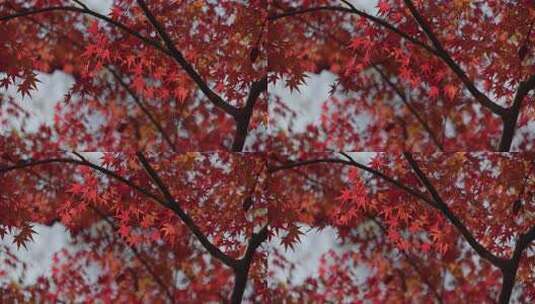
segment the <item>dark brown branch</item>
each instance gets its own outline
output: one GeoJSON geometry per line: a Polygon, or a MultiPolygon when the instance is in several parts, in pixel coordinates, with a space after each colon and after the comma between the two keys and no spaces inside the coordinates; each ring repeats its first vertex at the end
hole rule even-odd
{"type": "Polygon", "coordinates": [[[167,207],[175,212],[197,238],[209,253],[226,265],[230,267],[234,267],[236,263],[233,259],[224,253],[218,248],[212,244],[200,229],[194,222],[192,218],[182,209],[159,176],[141,152],[137,152],[136,155],[142,166],[156,186],[162,193],[164,195],[167,207]]]}
{"type": "MultiPolygon", "coordinates": [[[[414,107],[409,101],[405,94],[389,79],[379,67],[379,63],[371,65],[380,75],[383,80],[391,87],[400,98],[424,129],[429,135],[432,140],[439,149],[441,151],[443,151],[443,147],[442,145],[432,130],[426,122],[414,107]]],[[[345,43],[329,32],[325,33],[322,33],[327,35],[327,37],[331,39],[340,45],[340,46],[345,47],[345,43]]],[[[296,14],[296,18],[298,18],[308,26],[313,28],[314,30],[319,31],[317,27],[306,20],[297,15],[296,14]]],[[[317,8],[312,8],[312,11],[317,10],[322,10],[317,8]]],[[[346,8],[342,8],[345,12],[346,8]]]]}
{"type": "Polygon", "coordinates": [[[312,7],[303,9],[293,8],[283,13],[270,15],[268,18],[269,21],[275,21],[279,19],[310,13],[322,11],[334,11],[347,13],[351,13],[351,9],[343,7],[335,6],[320,6],[316,7],[312,7]]]}
{"type": "Polygon", "coordinates": [[[257,249],[268,237],[268,230],[267,226],[263,227],[258,233],[254,233],[249,242],[244,256],[239,261],[232,258],[225,254],[212,244],[200,230],[189,216],[183,211],[161,179],[148,162],[141,152],[136,153],[140,162],[150,177],[159,189],[164,195],[168,203],[167,204],[181,219],[196,236],[210,254],[221,261],[228,266],[233,268],[235,276],[235,283],[231,297],[231,303],[241,303],[241,302],[248,278],[248,273],[255,253],[257,249]]]}
{"type": "Polygon", "coordinates": [[[89,10],[89,7],[85,4],[79,0],[71,0],[83,8],[89,10]]]}
{"type": "Polygon", "coordinates": [[[165,205],[165,201],[157,195],[148,190],[121,176],[112,171],[102,167],[89,162],[68,158],[49,158],[51,159],[38,160],[34,160],[30,159],[21,161],[18,164],[9,166],[0,166],[0,175],[15,170],[28,168],[36,166],[51,164],[60,164],[58,163],[71,164],[89,167],[93,169],[102,173],[107,176],[117,180],[122,183],[139,192],[149,198],[161,204],[165,205]]]}
{"type": "Polygon", "coordinates": [[[147,18],[154,27],[165,44],[170,53],[171,57],[175,59],[184,70],[194,81],[201,90],[214,105],[233,117],[237,117],[239,114],[239,110],[235,107],[223,100],[222,98],[209,88],[207,84],[191,64],[186,60],[181,52],[176,48],[175,44],[163,27],[152,13],[143,0],[137,0],[138,5],[140,6],[147,18]]]}
{"type": "Polygon", "coordinates": [[[370,173],[392,184],[398,188],[405,191],[414,196],[428,203],[429,204],[434,205],[434,201],[419,191],[410,187],[395,179],[379,171],[360,163],[355,161],[352,159],[348,160],[344,160],[336,158],[322,158],[318,159],[291,162],[283,165],[277,166],[272,166],[268,169],[272,173],[283,170],[285,170],[299,167],[309,165],[325,163],[332,163],[353,166],[370,173]]]}
{"type": "Polygon", "coordinates": [[[455,62],[444,48],[441,43],[433,32],[431,28],[422,15],[420,15],[416,8],[410,0],[403,0],[411,13],[432,43],[436,51],[435,54],[445,62],[459,78],[464,84],[468,90],[480,104],[492,111],[494,113],[501,116],[505,115],[506,109],[492,101],[484,94],[476,88],[472,80],[468,78],[468,77],[461,67],[455,62]]]}
{"type": "Polygon", "coordinates": [[[263,77],[262,79],[253,83],[246,101],[246,105],[240,110],[240,114],[236,118],[236,131],[233,142],[232,149],[233,152],[241,152],[244,146],[246,137],[248,133],[248,129],[256,101],[257,101],[261,93],[267,91],[267,77],[263,77]]]}
{"type": "Polygon", "coordinates": [[[439,206],[439,210],[455,225],[476,252],[483,258],[487,260],[502,271],[502,287],[499,298],[499,303],[504,304],[509,303],[516,278],[516,274],[520,263],[521,257],[523,252],[535,238],[535,225],[526,234],[521,234],[517,240],[512,257],[508,259],[497,257],[481,245],[471,234],[468,230],[450,210],[440,197],[437,191],[418,166],[416,162],[409,153],[404,153],[407,160],[422,182],[437,202],[439,206]]]}
{"type": "MultiPolygon", "coordinates": [[[[209,88],[205,82],[193,67],[185,59],[182,55],[176,48],[165,32],[164,32],[168,40],[162,37],[168,49],[162,46],[159,42],[146,37],[129,28],[123,24],[108,17],[88,9],[71,6],[55,6],[45,8],[30,10],[26,10],[13,14],[2,16],[0,16],[0,21],[8,21],[16,18],[38,14],[57,11],[64,11],[75,12],[90,15],[106,22],[122,30],[131,35],[136,37],[145,43],[156,48],[177,61],[191,78],[195,81],[201,90],[215,106],[220,108],[230,115],[234,117],[238,115],[238,109],[223,100],[209,88]]],[[[153,20],[159,25],[153,15],[149,15],[152,17],[151,24],[153,20]]],[[[160,30],[163,30],[160,25],[158,32],[161,34],[160,30]]]]}
{"type": "MultiPolygon", "coordinates": [[[[106,169],[96,165],[94,165],[85,159],[82,155],[77,152],[71,152],[79,157],[81,161],[70,159],[51,159],[40,161],[27,161],[11,166],[0,166],[0,173],[6,173],[18,169],[23,169],[27,168],[33,174],[42,180],[46,180],[38,173],[33,171],[30,167],[41,165],[56,163],[70,163],[78,165],[88,166],[116,179],[139,191],[153,199],[157,199],[153,194],[116,174],[106,169]]],[[[129,244],[127,244],[134,254],[144,266],[157,283],[164,291],[173,304],[175,302],[174,298],[167,285],[152,269],[146,260],[142,257],[137,249],[129,244]]],[[[115,223],[111,220],[101,211],[97,207],[91,206],[89,207],[98,214],[115,230],[117,230],[115,223]]],[[[55,219],[47,225],[52,225],[55,219]]]]}
{"type": "MultiPolygon", "coordinates": [[[[423,283],[428,286],[439,303],[443,303],[441,296],[435,288],[428,279],[426,274],[422,273],[418,265],[404,250],[399,251],[405,256],[409,263],[413,268],[420,278],[423,283]]],[[[312,182],[319,187],[322,187],[333,193],[337,192],[332,187],[321,182],[313,179],[311,179],[309,175],[299,170],[295,170],[300,176],[312,182]]],[[[383,233],[387,230],[383,225],[374,215],[368,214],[367,218],[376,224],[382,231],[383,233]]],[[[365,184],[368,186],[370,179],[368,179],[365,184]]]]}
{"type": "Polygon", "coordinates": [[[405,157],[424,185],[432,195],[433,199],[431,200],[417,190],[412,189],[405,185],[390,177],[386,176],[380,172],[351,160],[346,160],[327,158],[293,162],[283,165],[270,167],[270,172],[275,172],[295,168],[302,166],[325,163],[337,163],[347,165],[351,165],[371,173],[391,183],[401,189],[405,190],[414,196],[426,202],[443,213],[448,219],[461,233],[474,250],[482,257],[501,270],[503,274],[503,279],[502,288],[500,294],[499,303],[504,304],[508,303],[514,286],[516,275],[520,262],[523,251],[535,240],[535,225],[526,233],[520,235],[516,243],[513,255],[510,259],[498,257],[493,254],[480,244],[462,222],[454,215],[446,204],[442,200],[438,192],[430,182],[409,153],[405,153],[405,157]]]}
{"type": "Polygon", "coordinates": [[[314,12],[323,11],[336,11],[346,13],[355,14],[359,16],[367,19],[386,28],[391,31],[406,39],[414,44],[419,46],[436,55],[436,51],[432,48],[419,40],[405,33],[389,23],[382,19],[371,15],[363,11],[356,9],[355,7],[349,8],[337,6],[321,6],[317,7],[313,7],[304,9],[293,8],[289,11],[284,13],[268,16],[268,20],[273,21],[283,18],[292,16],[314,12]]]}
{"type": "Polygon", "coordinates": [[[431,182],[420,168],[410,153],[404,153],[404,156],[411,167],[416,174],[423,185],[430,193],[435,203],[434,207],[440,211],[459,231],[464,237],[470,245],[480,256],[488,261],[495,266],[501,268],[503,267],[507,260],[499,257],[495,255],[478,242],[468,229],[454,213],[449,208],[431,182]]]}
{"type": "MultiPolygon", "coordinates": [[[[136,95],[124,81],[111,67],[105,65],[105,67],[134,100],[135,104],[139,106],[143,113],[147,116],[158,132],[162,135],[163,139],[167,142],[172,150],[176,152],[175,146],[170,139],[167,133],[163,129],[161,125],[153,116],[137,95],[136,95]]],[[[62,33],[53,33],[57,35],[62,39],[65,39],[77,47],[81,49],[84,48],[79,42],[72,39],[68,36],[62,33]]],[[[48,31],[53,32],[52,30],[48,28],[40,22],[36,20],[29,16],[24,17],[36,24],[43,29],[48,31]]],[[[87,10],[90,9],[82,3],[78,3],[82,6],[87,10]]]]}
{"type": "Polygon", "coordinates": [[[261,229],[258,233],[254,233],[249,242],[244,256],[240,259],[236,260],[226,255],[222,252],[209,241],[191,219],[180,207],[174,199],[159,177],[141,153],[136,153],[147,173],[160,190],[165,196],[165,200],[148,190],[143,188],[131,181],[107,169],[85,160],[79,160],[68,158],[53,158],[41,160],[34,160],[30,159],[21,161],[17,164],[8,166],[0,166],[0,174],[2,174],[21,169],[50,164],[70,164],[89,167],[123,183],[165,207],[174,211],[195,235],[211,255],[233,269],[235,273],[235,286],[232,293],[233,303],[240,303],[243,295],[248,277],[248,272],[257,248],[268,238],[268,230],[267,226],[261,229]]]}
{"type": "Polygon", "coordinates": [[[234,285],[231,297],[231,304],[238,304],[242,302],[243,294],[247,283],[249,270],[253,260],[254,255],[258,247],[267,239],[268,235],[268,227],[264,226],[258,233],[254,233],[249,241],[248,246],[244,255],[241,259],[237,261],[235,268],[234,266],[235,280],[234,285]]]}
{"type": "Polygon", "coordinates": [[[334,6],[324,6],[301,9],[294,9],[285,13],[275,15],[271,15],[268,19],[271,21],[286,17],[313,12],[322,11],[335,11],[354,14],[358,15],[371,21],[391,31],[443,60],[447,64],[466,86],[469,91],[476,99],[480,103],[489,109],[494,113],[501,116],[506,114],[506,109],[490,100],[489,98],[476,88],[472,80],[470,80],[466,74],[455,61],[453,61],[449,55],[444,49],[436,37],[413,6],[411,12],[422,28],[433,44],[434,48],[400,30],[383,19],[368,14],[345,1],[349,8],[334,6]]]}
{"type": "Polygon", "coordinates": [[[509,303],[513,288],[516,280],[516,276],[520,263],[522,255],[524,251],[535,239],[535,226],[533,226],[527,233],[521,234],[517,240],[513,253],[513,255],[506,265],[502,269],[503,278],[501,291],[499,297],[499,304],[505,304],[509,303]]]}
{"type": "MultiPolygon", "coordinates": [[[[286,169],[307,165],[323,163],[338,163],[353,166],[368,172],[386,181],[416,197],[422,200],[434,208],[442,212],[448,219],[461,233],[476,252],[496,266],[501,268],[505,264],[507,260],[496,256],[489,251],[477,241],[463,223],[457,218],[440,198],[436,190],[430,191],[433,198],[431,199],[419,191],[408,186],[393,178],[365,165],[359,163],[353,160],[347,160],[324,158],[290,163],[285,165],[272,167],[269,171],[274,172],[286,169]]],[[[433,184],[424,184],[427,188],[433,184]]],[[[423,174],[423,172],[414,170],[423,174]]],[[[422,175],[421,179],[426,176],[422,175]]]]}
{"type": "Polygon", "coordinates": [[[516,129],[517,125],[517,121],[519,116],[522,105],[523,100],[529,92],[535,88],[535,75],[533,75],[525,81],[520,82],[511,107],[508,109],[507,114],[502,117],[503,121],[503,130],[499,146],[499,152],[506,152],[510,150],[512,142],[516,129]]]}
{"type": "Polygon", "coordinates": [[[104,21],[109,24],[114,26],[135,37],[139,39],[143,42],[149,45],[154,47],[160,51],[170,56],[172,54],[159,43],[159,42],[146,37],[131,29],[125,25],[106,16],[98,13],[94,11],[82,8],[71,6],[52,6],[52,7],[30,10],[26,10],[10,15],[0,16],[0,21],[8,21],[16,18],[39,14],[50,12],[64,11],[73,12],[90,15],[96,18],[104,21]]]}

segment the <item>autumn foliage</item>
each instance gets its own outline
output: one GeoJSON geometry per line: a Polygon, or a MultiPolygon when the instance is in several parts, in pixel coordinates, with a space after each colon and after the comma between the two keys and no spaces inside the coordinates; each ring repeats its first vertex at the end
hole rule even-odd
{"type": "Polygon", "coordinates": [[[534,121],[535,57],[532,44],[535,5],[533,1],[438,1],[378,0],[373,11],[362,7],[358,1],[328,0],[169,1],[115,0],[108,12],[100,12],[78,0],[4,0],[0,7],[0,237],[14,244],[0,246],[0,302],[93,303],[532,303],[535,299],[535,187],[534,121]],[[36,225],[63,225],[71,237],[71,246],[55,254],[48,273],[29,283],[23,279],[29,268],[17,254],[33,241],[36,225]],[[25,109],[40,82],[40,75],[57,71],[69,75],[74,82],[62,100],[54,101],[54,120],[31,128],[35,118],[25,109]],[[298,282],[291,278],[301,265],[288,257],[309,232],[335,230],[337,245],[323,255],[309,276],[298,282]],[[291,95],[301,93],[310,78],[323,72],[333,76],[328,99],[321,101],[321,117],[304,127],[291,95]]]}

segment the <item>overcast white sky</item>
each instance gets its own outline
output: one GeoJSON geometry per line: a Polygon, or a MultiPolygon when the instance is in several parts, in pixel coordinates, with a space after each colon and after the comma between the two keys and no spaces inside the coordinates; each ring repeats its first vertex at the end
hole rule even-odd
{"type": "MultiPolygon", "coordinates": [[[[297,130],[301,130],[304,125],[315,121],[319,118],[322,103],[328,99],[329,86],[335,79],[334,75],[328,72],[323,72],[318,75],[310,75],[306,80],[307,84],[300,87],[300,92],[291,93],[283,87],[278,85],[269,88],[270,93],[282,96],[284,100],[289,101],[288,105],[298,113],[297,130]]],[[[61,100],[73,82],[73,78],[60,71],[56,71],[52,74],[39,73],[38,78],[41,82],[37,86],[37,90],[33,92],[31,98],[26,97],[21,103],[23,107],[32,113],[33,117],[27,130],[35,130],[42,123],[53,124],[54,105],[61,100]]],[[[56,224],[51,227],[36,225],[34,229],[37,233],[34,238],[34,242],[28,245],[27,249],[19,249],[13,248],[19,257],[32,267],[26,282],[33,282],[39,274],[47,273],[54,253],[68,245],[69,235],[61,224],[56,224]]],[[[331,229],[326,229],[320,232],[304,227],[303,231],[307,232],[294,252],[287,252],[287,258],[296,263],[297,268],[292,277],[292,283],[299,283],[316,271],[319,258],[327,251],[336,247],[336,233],[331,229]]],[[[112,0],[84,0],[87,5],[105,15],[111,6],[112,0]]],[[[353,0],[352,3],[373,13],[376,0],[369,0],[361,1],[353,0]]],[[[277,277],[285,282],[288,273],[279,273],[277,277]]],[[[371,154],[365,153],[358,156],[362,160],[368,159],[371,154]]],[[[4,244],[10,244],[12,239],[6,238],[0,242],[4,244]]],[[[278,246],[278,241],[274,240],[268,246],[278,246]]],[[[13,91],[9,91],[13,95],[17,94],[13,91]]]]}

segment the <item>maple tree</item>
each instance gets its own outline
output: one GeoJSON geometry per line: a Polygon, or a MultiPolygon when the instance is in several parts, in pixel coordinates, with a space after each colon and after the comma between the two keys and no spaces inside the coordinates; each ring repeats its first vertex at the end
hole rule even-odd
{"type": "MultiPolygon", "coordinates": [[[[529,302],[535,300],[535,188],[534,155],[528,151],[533,147],[532,121],[535,80],[530,38],[535,17],[533,1],[378,1],[375,15],[348,1],[321,0],[177,1],[115,0],[108,14],[101,14],[78,0],[7,0],[0,3],[0,87],[0,208],[0,237],[11,236],[15,247],[25,248],[35,235],[34,224],[63,224],[72,236],[73,250],[67,248],[54,256],[49,276],[42,275],[33,283],[19,283],[4,267],[0,272],[2,301],[203,303],[208,302],[421,302],[454,303],[466,301],[488,303],[529,302]],[[337,77],[328,100],[323,103],[321,119],[298,132],[292,126],[297,117],[285,95],[268,92],[268,85],[282,84],[290,91],[298,91],[311,75],[327,71],[337,77]],[[323,254],[318,269],[301,283],[278,281],[276,271],[292,271],[296,266],[284,254],[297,248],[306,228],[321,230],[330,227],[337,232],[339,249],[323,254]],[[55,104],[53,124],[42,124],[35,132],[25,130],[32,119],[21,105],[36,89],[40,74],[59,70],[73,77],[74,83],[63,100],[55,104]],[[342,151],[378,151],[363,161],[364,155],[342,151]],[[270,246],[279,238],[281,246],[270,246]],[[14,128],[13,118],[22,122],[14,128]]],[[[1,247],[3,262],[11,271],[24,264],[9,247],[1,247]]]]}

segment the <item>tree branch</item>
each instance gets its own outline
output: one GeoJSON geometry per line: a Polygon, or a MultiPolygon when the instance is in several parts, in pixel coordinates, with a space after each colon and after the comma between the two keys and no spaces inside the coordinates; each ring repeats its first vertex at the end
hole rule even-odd
{"type": "Polygon", "coordinates": [[[325,163],[335,163],[354,166],[370,173],[391,183],[397,187],[406,191],[415,197],[423,200],[443,213],[448,219],[460,232],[474,250],[482,257],[501,270],[503,274],[502,288],[500,294],[499,303],[504,304],[508,303],[514,286],[516,274],[518,269],[523,251],[535,240],[535,226],[531,227],[526,233],[520,235],[516,243],[513,255],[510,259],[502,258],[493,254],[479,243],[473,236],[463,223],[455,216],[441,198],[438,192],[427,178],[409,153],[404,153],[405,156],[411,166],[418,176],[420,180],[432,195],[433,199],[429,199],[417,190],[412,189],[392,178],[385,175],[378,171],[368,167],[353,160],[345,160],[330,158],[315,159],[309,160],[292,162],[278,166],[270,166],[269,172],[275,172],[295,168],[302,166],[325,163]]]}
{"type": "Polygon", "coordinates": [[[241,303],[248,278],[248,273],[255,253],[257,249],[268,237],[268,229],[265,225],[258,233],[254,233],[249,242],[244,256],[239,261],[232,258],[222,252],[210,242],[200,230],[189,216],[185,213],[174,199],[171,193],[140,151],[136,154],[140,162],[150,177],[163,194],[168,202],[168,206],[175,212],[196,236],[210,254],[234,270],[235,278],[235,283],[231,297],[231,303],[241,303]]]}
{"type": "Polygon", "coordinates": [[[92,163],[86,160],[79,160],[68,158],[54,158],[39,160],[34,160],[30,159],[21,161],[17,164],[9,166],[0,166],[0,174],[2,174],[21,169],[50,164],[58,164],[63,163],[89,167],[123,183],[165,207],[170,209],[175,212],[194,234],[211,255],[233,269],[235,274],[235,284],[231,298],[234,303],[240,303],[243,296],[248,278],[248,272],[257,248],[268,238],[268,226],[263,227],[258,233],[254,233],[250,239],[244,256],[240,259],[236,260],[225,254],[212,244],[193,221],[181,208],[141,152],[136,153],[142,165],[151,179],[165,196],[165,199],[160,198],[159,196],[112,171],[92,163]]]}
{"type": "Polygon", "coordinates": [[[473,82],[462,69],[450,56],[444,48],[424,18],[419,13],[413,4],[411,0],[403,0],[417,22],[431,41],[436,51],[435,55],[436,55],[444,61],[459,78],[464,84],[468,90],[479,103],[490,110],[494,113],[501,116],[505,115],[506,109],[490,100],[488,97],[476,88],[473,82]]]}
{"type": "Polygon", "coordinates": [[[303,14],[320,11],[336,11],[346,13],[355,14],[359,16],[367,19],[386,28],[391,31],[406,39],[414,44],[419,46],[436,55],[436,51],[432,48],[421,41],[405,33],[397,28],[386,21],[382,19],[371,15],[363,11],[356,9],[353,5],[351,8],[347,8],[338,6],[321,6],[317,7],[313,7],[304,9],[293,8],[289,11],[284,13],[268,16],[268,21],[274,21],[283,18],[303,14]]]}
{"type": "Polygon", "coordinates": [[[526,80],[519,83],[517,91],[513,100],[513,105],[508,109],[507,114],[502,117],[503,121],[503,129],[499,147],[499,152],[506,152],[510,150],[512,142],[516,129],[517,122],[520,112],[522,105],[523,100],[528,93],[535,88],[535,75],[533,75],[526,80]]]}
{"type": "Polygon", "coordinates": [[[474,250],[483,258],[487,260],[502,271],[502,286],[499,298],[499,303],[504,304],[509,303],[516,278],[516,274],[520,263],[521,257],[523,252],[535,238],[535,225],[526,234],[521,234],[516,243],[512,257],[508,259],[497,257],[480,244],[472,235],[460,220],[456,217],[442,200],[437,191],[418,166],[416,162],[412,157],[410,153],[404,153],[405,157],[424,185],[432,195],[434,200],[438,203],[439,209],[462,234],[474,250]]]}
{"type": "MultiPolygon", "coordinates": [[[[507,260],[496,256],[489,251],[476,240],[464,225],[451,211],[441,199],[436,190],[431,191],[428,187],[433,185],[424,183],[426,187],[431,194],[433,198],[431,199],[421,192],[406,185],[401,182],[378,171],[365,165],[359,163],[353,160],[346,160],[327,158],[288,163],[286,165],[271,167],[269,171],[274,172],[301,166],[322,163],[338,163],[353,166],[368,172],[382,179],[407,192],[417,198],[422,200],[431,206],[443,213],[454,226],[458,229],[475,251],[494,265],[500,268],[505,264],[507,260]]],[[[419,169],[419,167],[413,167],[414,171],[423,174],[419,169]]],[[[425,174],[421,176],[418,174],[421,179],[425,178],[425,174]]]]}
{"type": "Polygon", "coordinates": [[[29,159],[20,161],[18,164],[10,166],[0,166],[0,174],[7,173],[14,170],[28,168],[41,165],[65,163],[89,167],[93,169],[102,173],[107,176],[117,180],[127,185],[131,188],[139,192],[149,198],[165,206],[165,202],[158,196],[150,191],[119,175],[112,171],[102,167],[86,161],[79,160],[68,158],[51,158],[49,159],[39,160],[35,160],[29,159]]]}
{"type": "Polygon", "coordinates": [[[171,57],[175,59],[184,70],[194,81],[211,102],[217,107],[221,109],[228,114],[236,118],[239,114],[239,110],[235,107],[225,101],[218,95],[208,87],[207,83],[202,78],[192,65],[188,62],[177,48],[171,38],[147,6],[144,0],[136,0],[147,18],[154,27],[165,44],[170,53],[171,57]]]}
{"type": "Polygon", "coordinates": [[[516,279],[517,270],[518,270],[523,252],[529,246],[531,242],[535,240],[535,226],[532,226],[528,232],[521,234],[517,240],[513,253],[513,255],[506,265],[502,270],[503,277],[502,282],[502,286],[499,297],[499,303],[504,304],[509,303],[512,292],[516,279]]]}
{"type": "MultiPolygon", "coordinates": [[[[154,200],[158,200],[160,199],[149,191],[142,188],[130,181],[116,174],[111,171],[97,165],[95,165],[86,160],[82,155],[74,151],[72,153],[79,157],[80,161],[77,160],[64,158],[50,159],[37,161],[33,160],[27,160],[15,165],[9,166],[0,166],[0,173],[4,174],[5,173],[19,169],[29,168],[32,173],[42,179],[44,178],[30,168],[36,166],[57,163],[69,163],[77,165],[86,166],[90,167],[112,178],[117,179],[154,200]]],[[[144,266],[157,283],[164,291],[167,297],[174,303],[174,298],[169,288],[152,269],[146,260],[142,257],[137,249],[129,244],[127,245],[144,266]]],[[[117,229],[116,225],[101,211],[97,207],[91,206],[89,207],[98,214],[115,230],[117,229]]]]}
{"type": "MultiPolygon", "coordinates": [[[[420,270],[416,262],[404,251],[400,250],[401,253],[405,256],[409,263],[413,268],[420,278],[424,284],[428,286],[439,303],[443,303],[442,299],[438,292],[428,279],[424,273],[420,270]]],[[[321,182],[310,178],[310,176],[303,172],[296,170],[299,175],[307,180],[312,182],[318,186],[324,188],[328,191],[334,193],[337,191],[329,185],[325,184],[321,182]]],[[[368,214],[365,216],[371,221],[375,223],[384,234],[386,229],[378,219],[374,215],[368,214]]],[[[365,185],[368,185],[369,180],[367,180],[365,185]]]]}
{"type": "MultiPolygon", "coordinates": [[[[163,129],[161,125],[154,117],[146,107],[142,101],[131,89],[124,81],[117,72],[113,70],[110,66],[105,66],[105,67],[134,100],[135,104],[139,106],[143,113],[147,116],[158,132],[162,135],[163,139],[167,142],[171,149],[176,152],[175,146],[168,135],[163,129]]],[[[56,33],[61,39],[65,39],[72,43],[72,44],[81,49],[83,46],[77,41],[73,40],[68,36],[62,33],[56,33]]],[[[29,16],[25,16],[29,21],[36,23],[40,27],[48,31],[53,32],[52,30],[48,28],[40,22],[36,20],[29,16]]],[[[82,6],[87,10],[89,10],[89,8],[78,1],[74,1],[82,6]]]]}
{"type": "Polygon", "coordinates": [[[156,48],[177,61],[190,77],[194,80],[201,90],[215,106],[221,109],[235,118],[239,113],[238,109],[226,102],[208,87],[206,83],[189,62],[187,62],[183,56],[176,48],[163,29],[148,10],[143,12],[149,12],[150,16],[149,21],[155,21],[159,28],[155,26],[161,36],[163,32],[168,40],[162,37],[168,49],[162,46],[158,41],[145,37],[131,29],[125,25],[108,17],[91,10],[85,8],[81,8],[73,6],[53,6],[31,10],[26,10],[10,15],[0,16],[0,21],[8,21],[16,18],[49,12],[60,11],[67,11],[90,15],[118,28],[135,37],[147,44],[156,48]]]}
{"type": "MultiPolygon", "coordinates": [[[[419,114],[414,107],[409,101],[405,94],[391,81],[379,67],[379,64],[375,63],[377,64],[372,64],[372,68],[376,70],[380,75],[383,80],[390,86],[401,99],[402,101],[407,107],[428,134],[439,150],[443,151],[443,147],[442,145],[432,130],[423,118],[419,114]]],[[[322,34],[326,34],[329,38],[333,40],[341,46],[344,47],[345,43],[332,34],[327,32],[322,34]]],[[[318,30],[316,27],[297,15],[296,15],[299,19],[307,24],[307,26],[311,27],[316,30],[318,30]]],[[[311,11],[316,11],[321,10],[325,7],[316,7],[311,9],[311,11]]],[[[341,8],[341,11],[346,11],[346,8],[341,8]]],[[[291,14],[296,11],[286,13],[291,14]]],[[[278,14],[273,17],[279,16],[278,14]]],[[[334,10],[337,11],[337,9],[334,10]]]]}
{"type": "Polygon", "coordinates": [[[152,46],[162,52],[170,56],[171,56],[170,51],[164,48],[159,42],[146,37],[131,29],[125,25],[106,16],[91,10],[72,6],[53,6],[49,7],[31,10],[24,10],[20,12],[10,15],[0,16],[0,21],[8,21],[16,18],[39,14],[48,12],[65,11],[71,12],[75,12],[92,16],[118,28],[131,35],[139,39],[148,45],[152,46]]]}
{"type": "Polygon", "coordinates": [[[493,254],[477,241],[470,231],[450,209],[440,196],[438,192],[427,177],[420,168],[410,153],[406,152],[405,151],[404,156],[411,167],[427,190],[430,192],[435,203],[434,207],[440,211],[460,232],[475,251],[483,258],[487,260],[495,266],[501,268],[506,263],[506,259],[498,257],[493,254]]]}
{"type": "Polygon", "coordinates": [[[151,179],[164,196],[166,201],[166,206],[170,209],[175,212],[211,255],[229,267],[235,268],[236,261],[224,253],[218,248],[212,244],[200,229],[194,222],[192,218],[186,213],[183,210],[155,171],[144,156],[142,152],[137,152],[136,155],[142,166],[151,179]]]}
{"type": "Polygon", "coordinates": [[[254,255],[258,247],[267,239],[268,235],[268,226],[266,225],[257,233],[253,233],[253,235],[249,241],[245,254],[241,259],[237,261],[236,266],[234,269],[235,277],[235,281],[231,297],[231,304],[238,304],[242,302],[243,294],[247,283],[249,270],[253,260],[254,255]]]}
{"type": "Polygon", "coordinates": [[[240,110],[239,114],[236,118],[236,131],[233,142],[232,149],[233,152],[241,152],[244,146],[246,137],[248,133],[248,129],[256,101],[257,101],[261,93],[267,91],[267,76],[260,80],[253,83],[250,89],[248,97],[246,101],[246,105],[240,110]]]}
{"type": "Polygon", "coordinates": [[[407,34],[381,18],[376,17],[356,8],[357,7],[346,1],[342,1],[349,6],[349,8],[334,6],[324,6],[301,9],[294,9],[288,12],[276,15],[269,16],[268,20],[273,21],[282,18],[296,15],[325,10],[330,11],[335,11],[354,14],[358,15],[371,21],[395,33],[405,39],[443,60],[452,70],[457,75],[477,101],[497,115],[505,115],[506,109],[490,100],[488,97],[478,90],[462,69],[455,63],[441,45],[423,19],[412,5],[411,12],[433,44],[434,48],[419,40],[407,34]]]}
{"type": "Polygon", "coordinates": [[[270,173],[272,173],[283,170],[309,165],[325,163],[335,163],[339,164],[352,166],[360,169],[370,173],[384,180],[400,189],[405,191],[417,198],[423,200],[429,204],[434,205],[434,201],[429,198],[424,194],[417,190],[412,188],[393,178],[388,176],[381,172],[358,162],[354,161],[353,159],[345,160],[334,158],[322,158],[318,159],[291,162],[283,165],[277,166],[273,166],[268,169],[270,173]]]}

